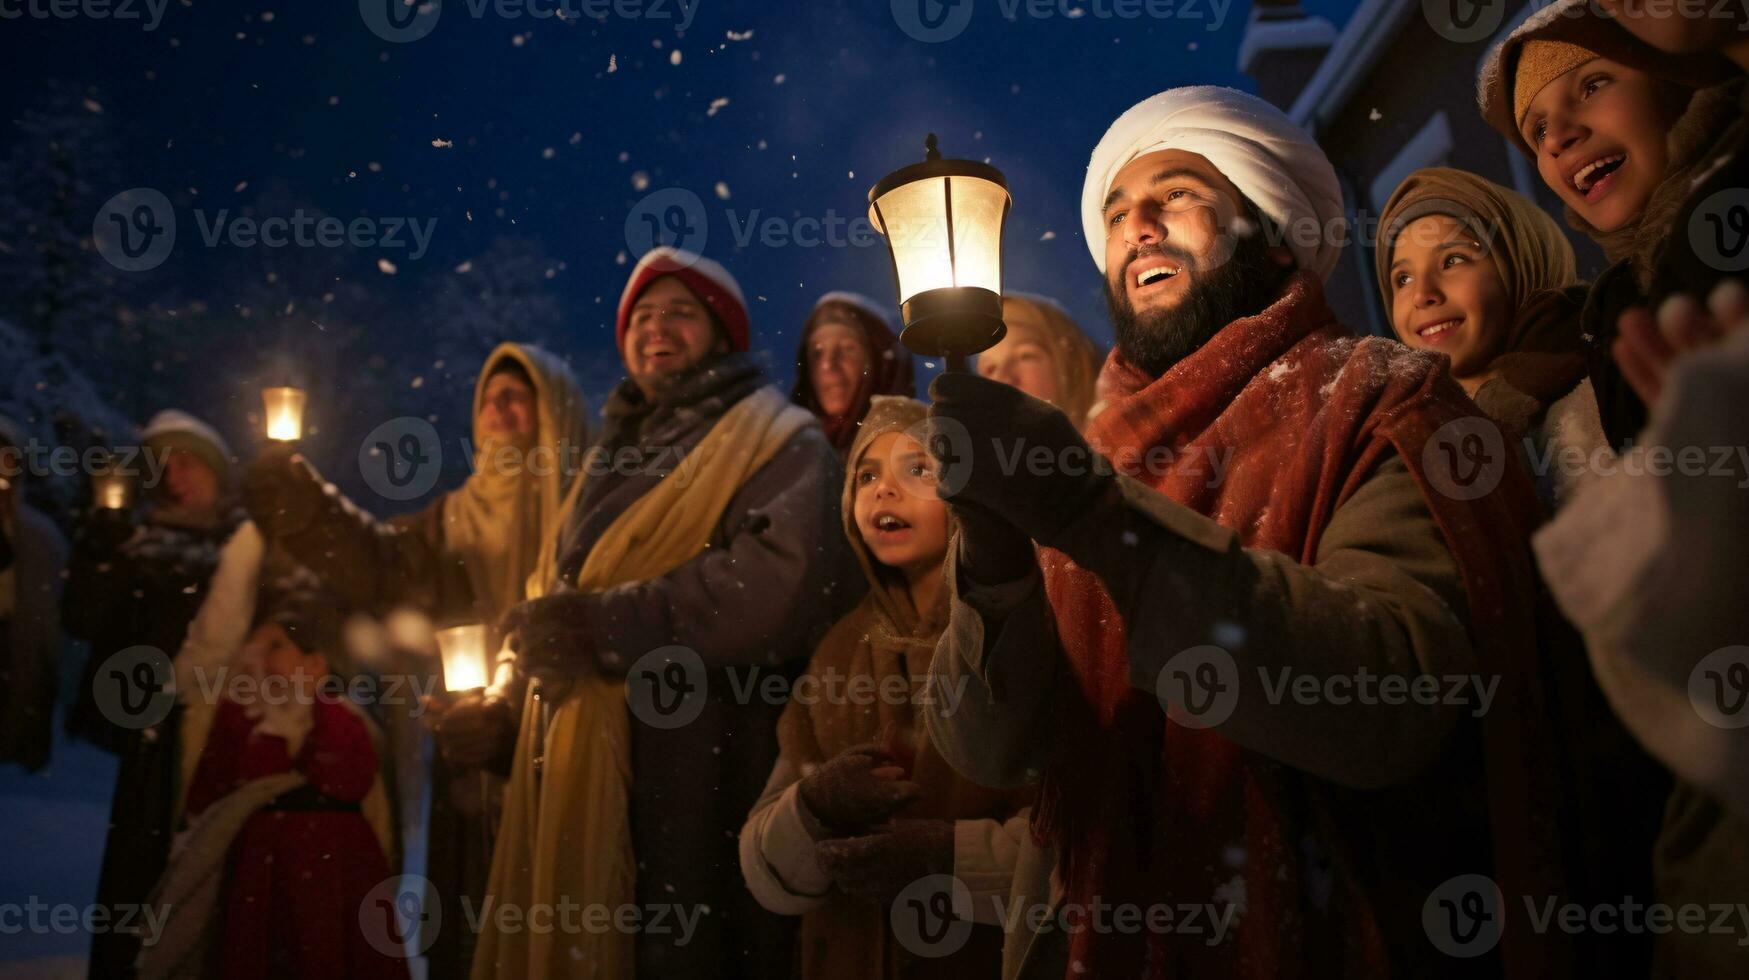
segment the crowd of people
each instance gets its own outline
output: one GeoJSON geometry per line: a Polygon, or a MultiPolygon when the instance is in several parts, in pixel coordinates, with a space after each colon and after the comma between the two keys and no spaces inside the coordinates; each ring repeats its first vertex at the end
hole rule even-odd
{"type": "Polygon", "coordinates": [[[1560,0],[1518,26],[1483,64],[1478,107],[1563,203],[1566,227],[1599,243],[1612,265],[1587,284],[1561,223],[1515,191],[1449,167],[1410,173],[1386,203],[1374,252],[1380,299],[1396,338],[1358,336],[1323,298],[1339,250],[1344,208],[1336,173],[1312,138],[1260,98],[1212,86],[1159,92],[1118,117],[1091,153],[1080,208],[1117,341],[1105,354],[1054,300],[1010,291],[1001,342],[917,397],[912,362],[880,302],[827,292],[806,317],[787,398],[760,367],[747,300],[730,270],[708,257],[657,247],[636,263],[619,301],[615,338],[626,371],[596,425],[558,352],[507,341],[480,366],[471,415],[476,461],[466,481],[418,513],[384,520],[330,486],[296,444],[270,444],[241,465],[209,425],[167,409],[141,435],[167,466],[144,513],[93,507],[69,550],[10,480],[0,484],[0,647],[7,648],[3,757],[32,769],[45,763],[60,630],[88,640],[92,658],[67,727],[122,757],[97,901],[167,905],[162,933],[94,935],[91,976],[403,977],[413,951],[437,977],[1037,977],[1740,976],[1749,963],[1749,903],[1749,624],[1743,613],[1749,291],[1703,230],[1721,192],[1746,193],[1742,22],[1654,15],[1638,3],[1560,0]],[[409,611],[431,625],[486,623],[496,659],[488,686],[405,701],[321,697],[340,679],[438,673],[427,632],[363,656],[345,617],[409,611]],[[115,725],[98,666],[137,646],[172,652],[174,707],[148,728],[115,725]],[[412,935],[397,892],[375,907],[412,839],[431,894],[412,935]],[[267,700],[207,681],[225,668],[300,694],[267,700]],[[1658,459],[1730,463],[1675,472],[1658,459]]]}

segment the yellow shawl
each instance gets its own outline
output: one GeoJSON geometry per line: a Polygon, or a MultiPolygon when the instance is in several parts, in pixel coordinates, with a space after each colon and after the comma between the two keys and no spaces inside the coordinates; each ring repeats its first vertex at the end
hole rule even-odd
{"type": "MultiPolygon", "coordinates": [[[[633,974],[634,935],[619,930],[565,932],[560,918],[551,931],[533,932],[525,923],[570,906],[573,922],[583,922],[591,906],[605,906],[610,922],[615,908],[637,901],[629,819],[630,731],[624,681],[590,677],[577,682],[551,709],[538,785],[532,757],[540,735],[539,687],[534,684],[526,701],[491,872],[472,975],[477,980],[504,976],[537,980],[569,976],[628,977],[633,974]],[[512,929],[498,932],[500,907],[518,916],[512,929]]],[[[729,409],[675,472],[625,510],[601,535],[573,584],[581,591],[596,591],[662,576],[702,552],[735,493],[801,429],[814,423],[812,416],[766,385],[729,409]]],[[[552,579],[553,549],[549,549],[528,592],[533,597],[552,579]]],[[[585,480],[578,480],[566,502],[565,513],[574,506],[585,480]]]]}

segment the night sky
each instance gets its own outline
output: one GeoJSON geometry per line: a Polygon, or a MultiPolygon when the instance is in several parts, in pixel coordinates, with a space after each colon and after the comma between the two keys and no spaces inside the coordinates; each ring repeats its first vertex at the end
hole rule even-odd
{"type": "MultiPolygon", "coordinates": [[[[697,195],[705,210],[703,250],[739,276],[753,306],[755,349],[768,351],[774,377],[787,386],[798,328],[815,297],[830,289],[855,289],[890,303],[896,298],[884,247],[737,240],[752,221],[850,222],[865,215],[868,186],[891,169],[920,160],[924,134],[938,132],[945,155],[986,159],[1007,173],[1015,203],[1006,234],[1006,287],[1057,296],[1103,344],[1111,339],[1095,271],[1081,238],[1076,208],[1087,157],[1102,131],[1121,110],[1162,88],[1203,82],[1254,88],[1235,68],[1250,4],[1235,0],[1226,11],[1198,0],[1178,20],[1113,19],[1089,2],[1022,6],[1007,20],[1004,0],[972,0],[971,21],[953,40],[926,44],[907,35],[887,1],[768,3],[691,0],[693,23],[682,32],[677,0],[619,0],[646,17],[533,18],[528,10],[585,9],[581,0],[499,0],[514,18],[479,0],[445,0],[429,36],[396,45],[373,33],[353,0],[297,4],[171,1],[155,31],[142,0],[133,0],[140,21],[34,18],[0,20],[0,44],[10,82],[0,92],[7,121],[40,103],[50,83],[79,89],[122,147],[113,188],[155,187],[173,201],[179,220],[177,248],[148,282],[188,294],[276,259],[267,248],[206,247],[193,215],[254,206],[259,217],[310,205],[337,217],[409,218],[433,228],[428,253],[415,261],[409,247],[349,252],[336,275],[384,303],[370,340],[391,355],[417,351],[430,340],[429,303],[462,264],[505,237],[532,242],[548,259],[548,286],[564,310],[564,348],[594,396],[619,376],[611,340],[614,303],[644,242],[627,240],[628,217],[647,195],[676,187],[697,195]]],[[[1341,27],[1351,2],[1307,3],[1341,27]]],[[[7,12],[49,0],[0,0],[7,12]]],[[[696,218],[683,245],[698,247],[696,218]]]]}

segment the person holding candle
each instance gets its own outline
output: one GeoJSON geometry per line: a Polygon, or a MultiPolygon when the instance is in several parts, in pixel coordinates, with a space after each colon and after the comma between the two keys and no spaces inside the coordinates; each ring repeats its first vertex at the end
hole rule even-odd
{"type": "MultiPolygon", "coordinates": [[[[562,359],[534,345],[505,342],[488,355],[475,382],[472,415],[474,466],[466,482],[413,515],[378,521],[364,508],[327,489],[313,465],[290,443],[269,443],[248,466],[244,481],[246,505],[267,539],[316,573],[326,586],[356,608],[382,613],[403,605],[426,611],[439,624],[470,622],[491,626],[487,648],[495,654],[503,641],[496,624],[524,597],[525,582],[559,533],[561,504],[577,477],[589,434],[585,402],[574,376],[562,359]]],[[[436,883],[446,922],[463,922],[463,900],[480,901],[491,861],[488,829],[500,803],[501,777],[493,775],[483,796],[479,771],[505,772],[514,735],[513,706],[517,695],[495,687],[433,702],[439,756],[433,765],[427,875],[436,883]]],[[[432,978],[465,975],[472,957],[474,933],[467,929],[443,928],[427,955],[432,978]]]]}
{"type": "Polygon", "coordinates": [[[1048,297],[1010,291],[1003,296],[1003,317],[1007,330],[1002,342],[977,355],[975,365],[978,375],[1005,383],[1061,409],[1078,428],[1084,426],[1095,405],[1095,387],[1102,357],[1097,347],[1061,305],[1048,297]]]}
{"type": "Polygon", "coordinates": [[[65,541],[52,522],[24,499],[24,472],[19,453],[28,444],[21,427],[5,416],[0,416],[0,763],[14,763],[33,773],[48,762],[52,743],[52,722],[60,644],[62,573],[67,558],[65,541]]]}
{"type": "Polygon", "coordinates": [[[827,628],[862,592],[840,521],[841,464],[812,415],[784,398],[750,354],[750,316],[739,285],[722,265],[696,254],[659,247],[638,261],[621,296],[615,332],[628,377],[610,396],[588,476],[575,487],[563,535],[536,580],[545,593],[520,605],[508,617],[520,673],[539,679],[541,700],[525,707],[489,891],[497,901],[521,908],[571,901],[662,906],[697,920],[692,935],[674,929],[549,936],[487,928],[475,964],[474,977],[563,976],[584,968],[604,977],[767,977],[787,974],[792,946],[791,925],[757,906],[741,877],[735,839],[776,760],[778,703],[763,695],[735,697],[735,690],[770,689],[774,673],[797,671],[827,628]],[[684,724],[665,723],[663,707],[697,713],[684,724]]]}
{"type": "Polygon", "coordinates": [[[759,903],[777,914],[800,916],[799,977],[808,978],[993,976],[1001,963],[1000,901],[1007,901],[1020,841],[1027,833],[1028,794],[981,789],[957,775],[930,743],[916,705],[948,611],[942,573],[952,527],[947,508],[935,493],[933,460],[918,440],[928,408],[914,399],[876,396],[849,451],[842,504],[845,533],[871,587],[863,601],[826,633],[796,688],[838,693],[789,701],[779,722],[780,756],[740,835],[741,869],[759,903]],[[933,873],[956,873],[976,883],[973,935],[962,949],[931,961],[912,955],[895,936],[883,911],[911,881],[933,873]],[[844,694],[859,682],[883,693],[870,704],[844,694]]]}
{"type": "Polygon", "coordinates": [[[1049,930],[1011,940],[1008,967],[1042,976],[1275,977],[1302,970],[1333,976],[1434,976],[1502,969],[1510,976],[1566,975],[1567,937],[1535,933],[1519,896],[1564,894],[1556,745],[1544,718],[1527,539],[1538,508],[1518,458],[1497,452],[1484,484],[1472,469],[1438,469],[1476,410],[1439,359],[1382,338],[1359,338],[1334,319],[1322,290],[1342,243],[1342,192],[1328,158],[1279,108],[1236,90],[1201,86],[1163,91],[1120,115],[1093,152],[1082,193],[1083,230],[1106,289],[1118,346],[1101,371],[1110,402],[1081,435],[1061,411],[1002,384],[951,373],[933,382],[931,417],[963,427],[965,439],[930,441],[959,527],[948,561],[951,618],[931,666],[929,736],[959,772],[987,787],[1040,783],[1033,839],[1050,848],[1055,871],[1015,889],[1077,905],[1199,907],[1204,929],[1049,930]],[[1452,960],[1432,946],[1420,912],[1438,887],[1465,873],[1488,875],[1506,896],[1501,943],[1481,960],[1452,960]],[[1352,698],[1371,678],[1395,686],[1428,675],[1446,679],[1442,698],[1352,698]],[[1004,467],[1016,440],[1054,466],[1004,467]],[[1450,696],[1453,678],[1492,678],[1493,685],[1450,696]],[[1280,694],[1291,680],[1316,681],[1310,698],[1280,694]]]}
{"type": "Polygon", "coordinates": [[[163,936],[141,959],[142,977],[201,975],[219,978],[347,978],[393,980],[409,976],[392,908],[374,906],[370,893],[390,876],[387,853],[362,805],[378,781],[377,734],[365,713],[346,698],[341,633],[342,608],[331,595],[274,584],[252,628],[241,662],[255,683],[231,686],[219,705],[187,794],[188,833],[153,898],[169,911],[163,936]],[[217,873],[223,881],[218,889],[202,888],[200,882],[217,873]]]}
{"type": "MultiPolygon", "coordinates": [[[[66,631],[89,642],[91,653],[66,727],[74,734],[121,756],[96,898],[108,908],[142,901],[164,867],[178,814],[183,747],[181,743],[182,711],[176,709],[161,723],[137,731],[105,716],[94,697],[99,670],[110,657],[130,647],[147,646],[170,656],[179,650],[212,588],[225,546],[246,519],[231,493],[232,456],[224,439],[210,425],[180,410],[168,409],[156,414],[141,434],[145,503],[141,514],[93,505],[79,524],[68,569],[62,623],[66,631]]],[[[90,974],[94,979],[128,975],[138,946],[137,937],[118,930],[99,930],[91,936],[90,974]]]]}
{"type": "Polygon", "coordinates": [[[796,354],[796,379],[790,400],[815,414],[828,438],[840,453],[848,450],[874,397],[886,395],[912,396],[915,392],[911,353],[902,346],[878,304],[867,297],[852,292],[834,291],[821,296],[806,320],[796,354]]]}

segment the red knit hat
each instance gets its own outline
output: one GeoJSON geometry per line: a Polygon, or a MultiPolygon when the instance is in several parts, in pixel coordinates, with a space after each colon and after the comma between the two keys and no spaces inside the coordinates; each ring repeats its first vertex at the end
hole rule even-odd
{"type": "Polygon", "coordinates": [[[705,303],[722,323],[733,351],[744,352],[750,347],[749,314],[743,294],[735,278],[719,263],[687,251],[664,246],[653,249],[642,257],[633,270],[619,303],[616,326],[616,348],[623,349],[632,307],[645,289],[657,278],[668,275],[678,278],[705,303]]]}

